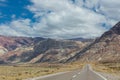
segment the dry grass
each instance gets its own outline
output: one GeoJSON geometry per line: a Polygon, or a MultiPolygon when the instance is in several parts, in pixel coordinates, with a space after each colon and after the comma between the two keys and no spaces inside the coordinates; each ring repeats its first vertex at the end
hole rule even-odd
{"type": "Polygon", "coordinates": [[[120,76],[120,63],[109,63],[111,62],[107,63],[108,62],[104,63],[96,63],[92,64],[94,70],[101,72],[103,72],[116,75],[120,76]]]}
{"type": "Polygon", "coordinates": [[[70,63],[65,65],[63,64],[45,64],[47,63],[41,64],[31,64],[27,65],[29,64],[25,65],[14,65],[8,66],[6,65],[7,66],[3,65],[5,66],[0,66],[0,80],[20,80],[28,78],[36,77],[50,74],[59,72],[68,71],[76,69],[83,68],[81,67],[85,64],[77,63],[78,62],[74,63],[70,63]]]}
{"type": "Polygon", "coordinates": [[[5,65],[3,66],[2,64],[0,67],[0,80],[20,80],[30,78],[41,76],[50,74],[60,72],[69,71],[77,69],[81,69],[85,64],[91,64],[94,70],[101,72],[103,72],[115,74],[120,75],[120,63],[92,63],[94,62],[89,63],[73,62],[75,63],[63,64],[46,64],[48,63],[40,64],[32,64],[12,65],[11,66],[5,65]]]}

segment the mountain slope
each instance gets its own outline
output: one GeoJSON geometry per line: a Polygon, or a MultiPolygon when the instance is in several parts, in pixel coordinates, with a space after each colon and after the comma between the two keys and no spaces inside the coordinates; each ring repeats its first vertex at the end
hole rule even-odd
{"type": "Polygon", "coordinates": [[[119,61],[120,63],[120,22],[118,22],[115,26],[108,31],[104,33],[101,37],[97,39],[92,43],[88,46],[78,53],[73,57],[69,58],[68,61],[78,60],[78,59],[82,61],[95,61],[110,62],[117,62],[119,61]]]}
{"type": "Polygon", "coordinates": [[[77,43],[77,41],[63,40],[48,39],[44,41],[42,41],[36,45],[35,44],[34,50],[36,54],[37,55],[39,55],[34,59],[30,61],[38,62],[64,62],[70,57],[74,55],[75,55],[75,53],[83,48],[86,44],[82,44],[84,43],[78,41],[77,43]],[[36,61],[35,60],[36,58],[36,61]]]}
{"type": "Polygon", "coordinates": [[[38,37],[34,38],[28,37],[12,37],[4,36],[0,35],[0,46],[4,47],[5,48],[9,51],[15,50],[17,48],[23,46],[28,46],[38,42],[38,41],[43,40],[44,40],[44,38],[38,37]]]}
{"type": "Polygon", "coordinates": [[[77,52],[84,48],[86,44],[79,41],[62,40],[49,39],[45,39],[47,40],[40,41],[36,44],[32,46],[27,47],[29,46],[20,47],[12,51],[10,51],[6,54],[1,57],[1,62],[10,63],[33,63],[46,62],[53,63],[60,62],[64,62],[69,58],[72,56],[74,56],[76,52],[77,52]]]}
{"type": "Polygon", "coordinates": [[[81,38],[75,38],[71,39],[68,40],[71,40],[84,42],[89,42],[90,43],[94,41],[94,39],[81,38]]]}
{"type": "Polygon", "coordinates": [[[0,56],[8,52],[9,51],[5,48],[1,46],[0,47],[0,56]]]}

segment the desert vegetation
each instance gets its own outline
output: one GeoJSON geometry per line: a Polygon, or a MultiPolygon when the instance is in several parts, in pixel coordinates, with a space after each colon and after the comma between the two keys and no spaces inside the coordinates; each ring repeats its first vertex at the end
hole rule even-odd
{"type": "Polygon", "coordinates": [[[80,64],[76,63],[71,63],[64,65],[66,64],[49,64],[45,63],[43,64],[33,64],[35,65],[31,64],[17,65],[1,65],[0,68],[0,80],[22,80],[24,79],[36,77],[50,74],[59,72],[68,71],[76,69],[83,68],[81,67],[85,64],[78,63],[80,64]]]}
{"type": "Polygon", "coordinates": [[[120,76],[120,63],[118,62],[112,62],[114,63],[110,62],[103,62],[99,63],[95,63],[93,64],[92,65],[94,69],[95,70],[99,72],[111,73],[109,74],[111,74],[120,76]]]}

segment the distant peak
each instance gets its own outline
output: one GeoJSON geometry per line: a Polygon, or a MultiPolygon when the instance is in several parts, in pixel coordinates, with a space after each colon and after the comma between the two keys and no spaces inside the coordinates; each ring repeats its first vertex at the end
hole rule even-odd
{"type": "Polygon", "coordinates": [[[120,21],[114,26],[115,27],[120,27],[120,21]]]}
{"type": "Polygon", "coordinates": [[[116,34],[119,34],[120,36],[120,20],[114,27],[109,30],[116,34]]]}

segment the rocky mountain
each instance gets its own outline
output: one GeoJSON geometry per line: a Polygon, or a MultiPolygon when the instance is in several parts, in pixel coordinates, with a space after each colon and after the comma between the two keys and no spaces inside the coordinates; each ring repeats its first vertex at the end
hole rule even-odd
{"type": "Polygon", "coordinates": [[[119,61],[120,63],[120,22],[118,22],[115,26],[108,31],[103,34],[100,38],[98,38],[92,43],[86,47],[78,53],[77,52],[75,56],[68,59],[68,61],[80,60],[83,61],[93,61],[108,62],[117,62],[119,61]]]}
{"type": "Polygon", "coordinates": [[[0,56],[8,52],[8,50],[2,46],[0,46],[0,56]]]}
{"type": "MultiPolygon", "coordinates": [[[[44,40],[44,38],[38,37],[34,38],[28,37],[12,37],[4,36],[0,35],[0,46],[3,47],[3,48],[8,50],[9,51],[15,50],[17,48],[23,46],[28,46],[38,42],[38,41],[43,40],[44,40]]],[[[1,49],[1,48],[0,47],[0,49],[1,49]]],[[[1,53],[1,52],[0,51],[0,53],[1,53]]]]}
{"type": "Polygon", "coordinates": [[[84,48],[86,44],[81,43],[83,42],[77,41],[63,40],[47,39],[46,40],[40,41],[36,44],[32,46],[26,47],[20,47],[14,50],[9,52],[1,57],[1,59],[0,59],[3,64],[3,62],[6,63],[32,63],[47,62],[51,63],[62,62],[66,62],[66,60],[75,55],[75,53],[84,48]]]}
{"type": "Polygon", "coordinates": [[[30,57],[34,55],[33,52],[33,46],[28,46],[30,47],[25,46],[24,47],[20,47],[14,50],[10,51],[5,54],[1,56],[0,57],[0,63],[1,61],[3,65],[3,62],[5,64],[18,63],[24,63],[30,60],[32,58],[30,57]]]}
{"type": "Polygon", "coordinates": [[[74,55],[75,55],[75,53],[85,47],[86,44],[84,44],[81,42],[66,40],[58,40],[52,39],[48,39],[46,40],[41,42],[36,45],[35,44],[34,50],[36,54],[37,56],[38,54],[37,59],[38,59],[37,62],[64,62],[69,58],[74,55]]]}
{"type": "Polygon", "coordinates": [[[84,42],[89,42],[90,43],[94,41],[94,39],[91,39],[87,38],[89,39],[85,38],[73,38],[68,40],[71,40],[84,42]]]}

